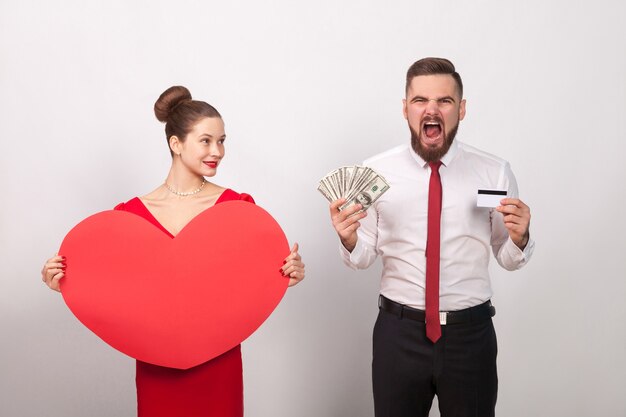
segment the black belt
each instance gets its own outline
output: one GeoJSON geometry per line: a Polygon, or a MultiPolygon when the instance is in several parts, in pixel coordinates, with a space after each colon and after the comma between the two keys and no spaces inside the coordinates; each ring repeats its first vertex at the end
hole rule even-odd
{"type": "MultiPolygon", "coordinates": [[[[483,321],[495,316],[495,309],[492,305],[490,300],[482,304],[462,310],[446,312],[440,312],[440,324],[447,325],[483,321]]],[[[380,295],[379,300],[379,308],[385,311],[395,315],[401,318],[405,317],[416,321],[425,322],[425,311],[417,309],[398,303],[380,295]]]]}

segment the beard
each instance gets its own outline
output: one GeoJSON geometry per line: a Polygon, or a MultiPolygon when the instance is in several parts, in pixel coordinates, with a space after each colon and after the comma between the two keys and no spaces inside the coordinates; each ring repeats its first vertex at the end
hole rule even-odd
{"type": "Polygon", "coordinates": [[[426,162],[433,162],[438,161],[447,153],[453,142],[459,127],[459,122],[457,121],[456,125],[447,133],[443,132],[444,137],[442,146],[437,148],[425,147],[422,143],[421,138],[424,131],[416,132],[409,124],[409,128],[411,133],[411,144],[414,151],[426,162]]]}

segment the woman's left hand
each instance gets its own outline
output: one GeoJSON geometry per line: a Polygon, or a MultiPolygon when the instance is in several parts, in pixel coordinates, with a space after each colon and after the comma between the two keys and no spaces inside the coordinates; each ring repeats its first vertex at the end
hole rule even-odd
{"type": "Polygon", "coordinates": [[[298,252],[299,245],[295,243],[288,257],[284,261],[284,265],[280,268],[280,272],[285,276],[289,278],[289,287],[293,286],[303,280],[305,276],[305,264],[301,261],[301,257],[298,252]]]}

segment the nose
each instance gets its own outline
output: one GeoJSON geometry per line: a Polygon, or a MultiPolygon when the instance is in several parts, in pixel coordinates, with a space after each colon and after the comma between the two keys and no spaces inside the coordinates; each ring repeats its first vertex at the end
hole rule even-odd
{"type": "Polygon", "coordinates": [[[212,156],[216,156],[218,157],[222,155],[222,151],[221,146],[217,143],[215,142],[214,141],[210,147],[210,155],[212,156]]]}
{"type": "Polygon", "coordinates": [[[429,99],[426,106],[426,112],[429,114],[435,114],[439,112],[439,104],[437,100],[435,99],[429,99]]]}

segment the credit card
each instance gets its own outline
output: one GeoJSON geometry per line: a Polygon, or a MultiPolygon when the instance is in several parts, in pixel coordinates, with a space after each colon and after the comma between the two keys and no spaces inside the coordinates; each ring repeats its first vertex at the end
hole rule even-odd
{"type": "Polygon", "coordinates": [[[507,190],[483,189],[478,189],[477,200],[477,207],[487,207],[494,208],[500,206],[500,200],[507,196],[507,190]]]}

